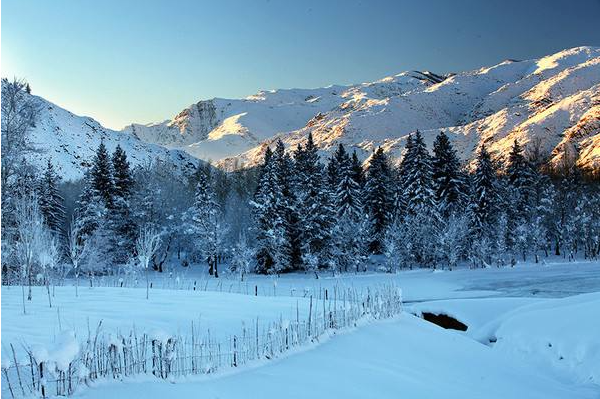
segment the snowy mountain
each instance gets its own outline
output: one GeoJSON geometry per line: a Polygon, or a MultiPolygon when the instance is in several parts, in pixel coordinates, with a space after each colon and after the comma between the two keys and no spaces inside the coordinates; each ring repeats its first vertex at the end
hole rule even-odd
{"type": "Polygon", "coordinates": [[[35,97],[39,101],[40,113],[36,125],[32,132],[31,139],[34,146],[38,151],[29,158],[35,166],[44,166],[48,157],[52,160],[64,180],[71,180],[80,178],[91,163],[96,150],[102,139],[110,152],[119,144],[126,152],[132,166],[153,162],[157,160],[168,163],[181,172],[187,169],[195,167],[198,161],[183,151],[170,150],[160,146],[144,142],[128,133],[114,131],[103,127],[94,119],[76,115],[40,97],[35,97]]]}
{"type": "Polygon", "coordinates": [[[496,157],[502,157],[514,139],[541,150],[557,162],[567,153],[578,154],[579,163],[586,167],[600,168],[599,130],[600,98],[600,47],[577,47],[538,59],[522,61],[508,60],[493,66],[446,76],[425,72],[406,72],[374,82],[348,86],[333,86],[315,89],[294,89],[263,91],[242,100],[214,99],[197,103],[182,111],[171,121],[149,125],[132,125],[123,130],[145,141],[183,150],[196,157],[215,160],[219,166],[230,168],[236,165],[253,165],[260,161],[265,148],[280,137],[289,148],[304,141],[308,133],[312,132],[316,143],[325,155],[340,143],[355,148],[364,159],[379,145],[396,157],[401,155],[407,135],[417,129],[421,130],[429,145],[441,129],[450,135],[463,159],[470,160],[479,146],[485,143],[496,157]]]}

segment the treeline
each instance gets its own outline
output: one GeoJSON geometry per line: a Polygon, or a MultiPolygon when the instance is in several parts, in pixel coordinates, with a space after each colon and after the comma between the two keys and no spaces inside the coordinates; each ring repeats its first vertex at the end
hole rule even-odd
{"type": "Polygon", "coordinates": [[[347,270],[353,267],[360,268],[369,254],[385,254],[388,268],[454,266],[461,261],[467,261],[474,267],[510,264],[533,257],[537,263],[539,254],[562,254],[570,258],[581,252],[585,258],[597,258],[600,248],[600,198],[598,183],[585,178],[573,160],[565,159],[562,165],[552,168],[536,154],[528,155],[516,140],[503,166],[494,163],[484,145],[480,148],[472,171],[468,172],[461,164],[446,134],[442,132],[436,137],[431,155],[418,131],[408,137],[403,159],[397,167],[393,167],[381,147],[374,152],[363,171],[355,153],[349,155],[341,144],[325,166],[321,164],[310,134],[305,145],[287,154],[279,141],[274,152],[267,150],[255,199],[256,271],[266,273],[322,269],[347,270]]]}
{"type": "Polygon", "coordinates": [[[200,162],[196,172],[188,176],[157,160],[132,168],[123,149],[118,146],[111,151],[101,142],[82,181],[62,183],[50,158],[41,173],[26,161],[33,149],[27,137],[36,120],[36,107],[23,82],[2,82],[2,261],[5,278],[47,281],[48,270],[62,268],[60,274],[130,273],[148,267],[160,271],[171,262],[208,264],[210,273],[218,277],[221,263],[242,276],[247,272],[274,273],[327,270],[333,272],[363,270],[370,255],[383,255],[383,267],[389,271],[404,267],[453,267],[463,261],[474,267],[513,264],[519,260],[538,260],[539,255],[596,258],[600,250],[600,184],[577,167],[573,158],[565,157],[560,165],[551,166],[535,151],[527,151],[516,141],[503,163],[494,162],[484,145],[471,165],[462,165],[446,134],[441,131],[429,152],[419,131],[408,136],[403,159],[396,166],[379,147],[364,163],[340,144],[333,155],[323,163],[310,134],[304,144],[287,151],[279,140],[273,150],[268,147],[261,167],[227,173],[200,162]]]}

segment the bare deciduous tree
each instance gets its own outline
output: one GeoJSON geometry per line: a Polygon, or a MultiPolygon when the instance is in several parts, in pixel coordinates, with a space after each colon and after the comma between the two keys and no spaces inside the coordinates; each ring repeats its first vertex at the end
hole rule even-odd
{"type": "MultiPolygon", "coordinates": [[[[20,198],[16,203],[15,212],[16,225],[18,238],[15,248],[16,255],[21,265],[21,283],[23,288],[25,284],[25,279],[27,279],[28,291],[28,300],[32,300],[32,289],[34,266],[39,254],[42,250],[44,243],[44,221],[39,209],[38,201],[35,195],[20,198]]],[[[23,309],[25,314],[25,305],[23,301],[23,309]]],[[[23,298],[24,296],[24,287],[23,289],[23,298]]]]}
{"type": "Polygon", "coordinates": [[[76,212],[72,218],[67,237],[67,255],[72,264],[75,275],[76,283],[75,290],[77,298],[78,295],[78,285],[80,269],[80,265],[86,253],[87,246],[81,235],[81,234],[76,212]]]}
{"type": "Polygon", "coordinates": [[[47,228],[42,233],[40,248],[38,254],[38,259],[42,274],[44,284],[48,295],[49,307],[52,307],[52,304],[50,292],[50,283],[51,273],[55,271],[61,260],[61,255],[57,241],[57,240],[47,228]]]}
{"type": "Polygon", "coordinates": [[[145,270],[147,287],[146,294],[146,299],[149,299],[149,265],[152,258],[158,249],[161,241],[159,232],[149,225],[142,225],[140,229],[136,243],[136,255],[140,266],[145,270]]]}
{"type": "Polygon", "coordinates": [[[24,154],[32,150],[29,137],[29,133],[34,126],[40,110],[39,106],[35,98],[27,93],[27,82],[15,78],[12,82],[3,77],[1,85],[2,85],[1,118],[1,139],[2,143],[1,150],[1,179],[2,187],[6,187],[9,180],[15,173],[19,163],[24,154]]]}

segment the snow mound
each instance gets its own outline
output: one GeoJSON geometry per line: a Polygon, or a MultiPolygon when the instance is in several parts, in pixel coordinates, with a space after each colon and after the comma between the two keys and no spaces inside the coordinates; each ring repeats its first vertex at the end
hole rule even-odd
{"type": "Polygon", "coordinates": [[[550,300],[522,308],[509,315],[502,322],[496,333],[497,343],[493,349],[518,356],[536,359],[541,364],[550,364],[561,373],[569,375],[572,379],[582,383],[588,382],[600,385],[600,293],[591,293],[560,299],[550,300]]]}

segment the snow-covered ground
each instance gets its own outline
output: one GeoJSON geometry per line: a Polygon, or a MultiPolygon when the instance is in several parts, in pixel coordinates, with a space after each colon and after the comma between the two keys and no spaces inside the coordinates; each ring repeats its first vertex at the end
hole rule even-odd
{"type": "Polygon", "coordinates": [[[292,274],[279,277],[249,276],[242,284],[231,276],[208,280],[200,267],[154,276],[150,299],[145,300],[145,287],[80,287],[78,299],[72,286],[57,287],[49,309],[45,290],[35,289],[32,303],[27,304],[27,315],[22,315],[21,290],[17,287],[2,287],[2,358],[6,358],[8,344],[35,343],[50,345],[61,329],[74,330],[78,336],[87,336],[88,322],[92,330],[101,319],[105,332],[127,332],[134,326],[139,331],[160,330],[170,334],[186,334],[192,323],[217,337],[225,337],[240,331],[243,322],[252,323],[257,317],[266,322],[283,318],[306,317],[309,298],[346,287],[364,290],[392,282],[402,288],[406,311],[395,320],[374,322],[351,331],[342,331],[329,339],[272,361],[263,361],[219,374],[176,380],[175,385],[146,376],[120,382],[101,382],[76,394],[84,398],[125,397],[244,397],[375,397],[380,398],[406,396],[411,398],[456,397],[599,398],[600,391],[600,262],[574,262],[569,263],[525,264],[513,268],[445,271],[415,270],[389,274],[371,272],[336,276],[292,274]],[[453,316],[469,327],[465,332],[443,329],[417,317],[422,311],[453,316]],[[195,280],[197,289],[190,290],[195,280]]]}
{"type": "Polygon", "coordinates": [[[592,386],[575,386],[564,379],[554,379],[541,370],[508,357],[455,332],[447,331],[405,313],[396,320],[371,324],[350,333],[338,336],[310,350],[256,368],[220,378],[202,379],[173,384],[147,381],[128,384],[110,384],[86,391],[81,398],[129,398],[133,395],[148,398],[178,397],[229,398],[415,398],[598,398],[598,391],[592,386]]]}
{"type": "Polygon", "coordinates": [[[308,311],[308,299],[300,298],[252,296],[225,293],[158,289],[152,291],[149,300],[145,300],[145,289],[125,288],[79,287],[79,296],[75,297],[75,287],[56,287],[50,309],[45,288],[34,287],[33,300],[26,303],[26,315],[23,315],[21,292],[20,287],[2,287],[2,342],[16,344],[38,344],[50,346],[61,330],[73,330],[81,338],[87,337],[89,327],[93,333],[101,320],[103,331],[126,334],[135,327],[138,333],[160,330],[173,335],[180,333],[185,335],[190,334],[192,321],[197,332],[205,333],[209,330],[212,338],[223,338],[240,331],[243,323],[251,325],[258,316],[263,323],[281,318],[296,319],[296,308],[303,318],[308,311]]]}

